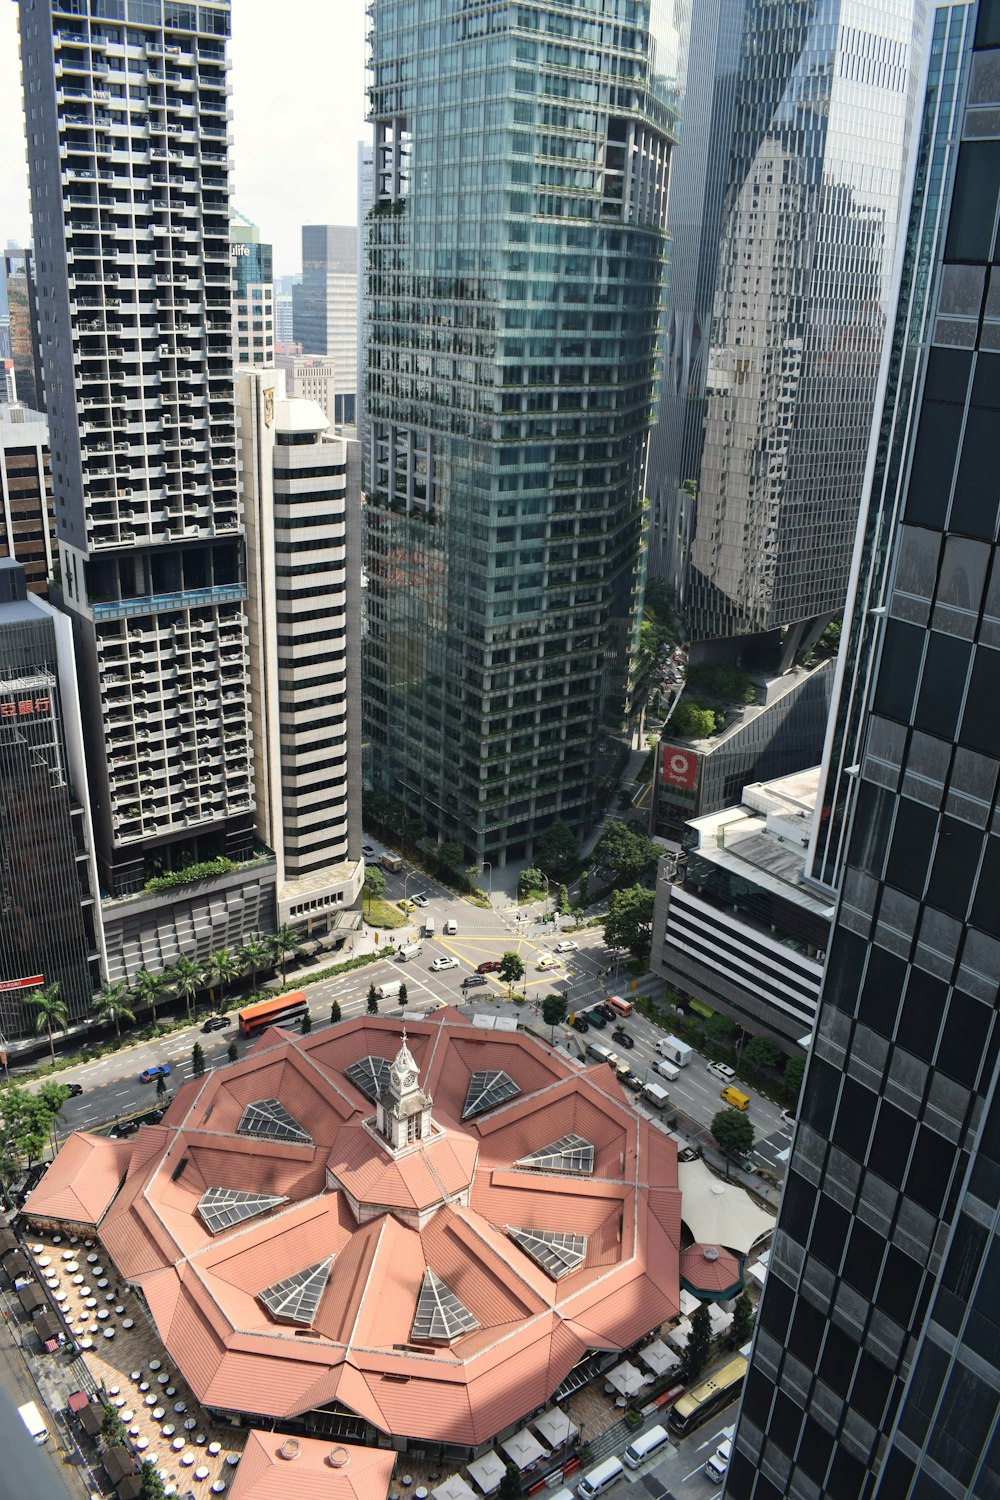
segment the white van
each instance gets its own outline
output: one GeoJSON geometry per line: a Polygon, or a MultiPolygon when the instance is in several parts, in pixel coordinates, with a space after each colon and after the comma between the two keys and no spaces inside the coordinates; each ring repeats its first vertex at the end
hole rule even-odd
{"type": "Polygon", "coordinates": [[[704,1470],[705,1475],[714,1483],[721,1484],[725,1479],[730,1459],[732,1447],[732,1438],[727,1438],[718,1448],[705,1465],[704,1470]]]}
{"type": "Polygon", "coordinates": [[[49,1435],[36,1403],[28,1402],[18,1408],[18,1413],[26,1429],[36,1444],[40,1445],[45,1443],[49,1435]]]}
{"type": "Polygon", "coordinates": [[[624,1463],[633,1469],[637,1469],[643,1462],[662,1447],[668,1440],[667,1430],[661,1425],[654,1425],[634,1439],[626,1448],[622,1456],[624,1463]]]}
{"type": "Polygon", "coordinates": [[[577,1489],[577,1493],[581,1500],[591,1500],[603,1493],[624,1476],[625,1471],[620,1459],[613,1455],[581,1477],[577,1489]]]}
{"type": "Polygon", "coordinates": [[[380,1000],[398,1000],[401,987],[401,981],[393,981],[381,984],[376,987],[376,994],[380,1000]]]}
{"type": "Polygon", "coordinates": [[[413,941],[407,944],[401,945],[397,952],[397,962],[406,962],[411,959],[419,957],[422,952],[422,946],[420,942],[413,941]]]}
{"type": "Polygon", "coordinates": [[[443,934],[450,936],[457,935],[458,929],[457,921],[453,918],[450,918],[445,921],[443,928],[443,934]]]}
{"type": "Polygon", "coordinates": [[[669,1081],[674,1083],[678,1080],[680,1075],[678,1067],[672,1063],[663,1059],[658,1059],[655,1064],[655,1071],[669,1081]]]}
{"type": "Polygon", "coordinates": [[[435,918],[431,915],[424,917],[423,928],[423,935],[428,938],[432,937],[435,933],[435,918]]]}

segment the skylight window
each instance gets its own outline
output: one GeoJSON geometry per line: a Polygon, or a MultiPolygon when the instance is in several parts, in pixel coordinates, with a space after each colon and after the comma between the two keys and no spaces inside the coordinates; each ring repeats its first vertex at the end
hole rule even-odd
{"type": "Polygon", "coordinates": [[[583,1262],[586,1251],[586,1236],[545,1230],[533,1230],[508,1227],[508,1234],[549,1276],[556,1280],[577,1269],[583,1262]]]}
{"type": "Polygon", "coordinates": [[[311,1137],[302,1129],[278,1099],[265,1099],[246,1105],[237,1128],[237,1133],[246,1136],[311,1144],[311,1137]]]}
{"type": "Polygon", "coordinates": [[[323,1261],[308,1267],[262,1290],[257,1296],[275,1320],[306,1325],[311,1325],[317,1313],[320,1301],[327,1284],[334,1257],[331,1255],[323,1261]]]}
{"type": "Polygon", "coordinates": [[[410,1336],[413,1341],[440,1343],[449,1342],[478,1327],[479,1322],[429,1267],[425,1270],[410,1336]]]}
{"type": "Polygon", "coordinates": [[[347,1076],[361,1092],[374,1101],[389,1086],[390,1062],[384,1057],[368,1055],[349,1066],[346,1070],[347,1076]]]}
{"type": "Polygon", "coordinates": [[[223,1187],[213,1187],[206,1190],[199,1201],[198,1210],[206,1226],[213,1235],[268,1212],[287,1201],[285,1197],[263,1194],[250,1193],[223,1187]]]}
{"type": "Polygon", "coordinates": [[[484,1070],[475,1072],[471,1076],[462,1118],[466,1119],[483,1112],[520,1094],[520,1088],[506,1072],[499,1070],[484,1070]]]}
{"type": "Polygon", "coordinates": [[[555,1172],[592,1173],[594,1168],[595,1150],[593,1145],[577,1134],[571,1133],[548,1145],[519,1159],[514,1165],[555,1172]]]}

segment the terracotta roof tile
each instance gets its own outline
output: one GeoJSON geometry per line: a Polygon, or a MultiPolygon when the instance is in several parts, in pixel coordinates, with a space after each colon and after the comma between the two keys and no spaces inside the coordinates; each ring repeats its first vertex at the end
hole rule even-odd
{"type": "Polygon", "coordinates": [[[97,1225],[125,1178],[132,1152],[131,1141],[108,1138],[84,1132],[74,1132],[68,1138],[37,1186],[26,1199],[23,1210],[25,1217],[53,1218],[68,1222],[97,1225]]]}
{"type": "Polygon", "coordinates": [[[305,1438],[294,1439],[295,1457],[290,1459],[281,1457],[279,1452],[288,1442],[284,1435],[255,1429],[250,1431],[230,1492],[230,1500],[286,1500],[293,1492],[297,1500],[385,1500],[396,1461],[395,1451],[305,1438]],[[331,1467],[327,1461],[334,1447],[346,1456],[347,1462],[341,1467],[331,1467]]]}

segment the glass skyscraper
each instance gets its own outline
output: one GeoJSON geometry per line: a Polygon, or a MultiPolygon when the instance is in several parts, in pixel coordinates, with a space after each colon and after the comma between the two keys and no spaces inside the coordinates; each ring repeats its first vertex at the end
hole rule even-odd
{"type": "Polygon", "coordinates": [[[393,795],[435,834],[463,846],[465,858],[498,862],[530,853],[534,837],[557,818],[581,828],[612,780],[625,715],[643,569],[644,473],[659,351],[666,261],[665,200],[680,108],[688,25],[686,0],[572,0],[557,8],[540,0],[470,7],[461,0],[374,0],[371,10],[375,201],[367,221],[366,314],[367,727],[378,789],[393,795]]]}
{"type": "MultiPolygon", "coordinates": [[[[732,1500],[940,1500],[1000,1494],[1000,993],[1000,563],[996,445],[1000,400],[1000,2],[939,6],[932,14],[928,86],[892,356],[875,466],[873,539],[888,559],[869,676],[866,646],[847,657],[864,708],[838,906],[822,998],[726,1489],[732,1500]]],[[[858,588],[856,610],[881,596],[858,588]]]]}

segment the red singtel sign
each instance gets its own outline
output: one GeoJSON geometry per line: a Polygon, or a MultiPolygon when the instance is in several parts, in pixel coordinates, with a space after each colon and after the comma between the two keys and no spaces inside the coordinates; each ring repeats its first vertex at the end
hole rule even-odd
{"type": "Polygon", "coordinates": [[[694,789],[697,779],[699,758],[697,753],[670,745],[662,745],[662,760],[661,777],[663,784],[689,790],[694,789]]]}

